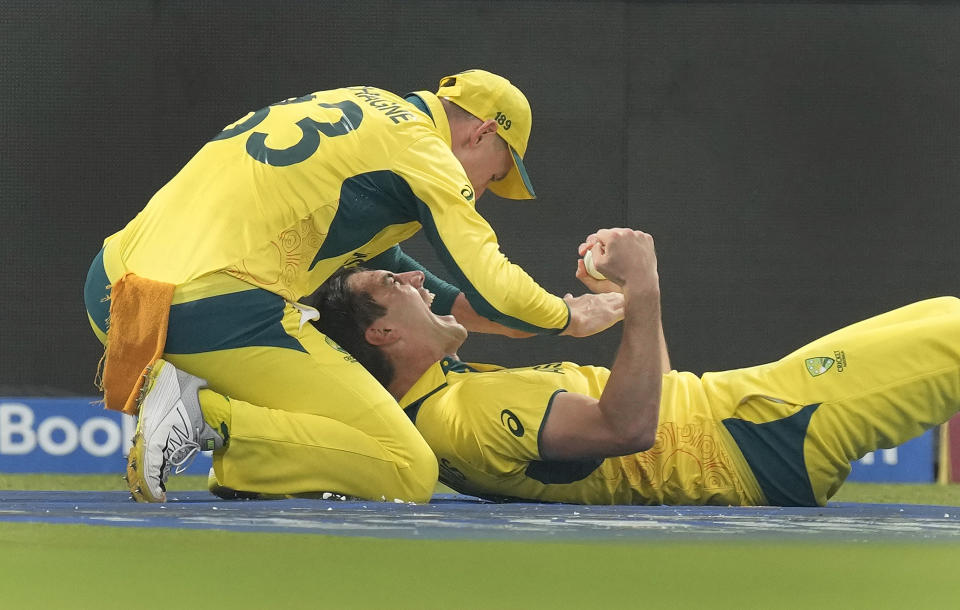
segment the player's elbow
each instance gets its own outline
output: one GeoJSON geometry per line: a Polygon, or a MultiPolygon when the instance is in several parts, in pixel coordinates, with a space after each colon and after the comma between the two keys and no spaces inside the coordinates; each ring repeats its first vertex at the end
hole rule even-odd
{"type": "Polygon", "coordinates": [[[656,442],[659,414],[659,400],[638,402],[631,400],[629,404],[617,402],[614,398],[605,395],[600,397],[599,410],[604,414],[606,437],[610,455],[627,455],[646,451],[652,448],[656,442]]]}
{"type": "Polygon", "coordinates": [[[629,453],[637,453],[646,451],[650,449],[654,446],[656,439],[656,435],[654,431],[650,430],[643,430],[643,431],[635,435],[632,441],[629,453]]]}
{"type": "Polygon", "coordinates": [[[611,422],[608,427],[610,438],[611,454],[615,451],[615,455],[628,455],[649,450],[653,447],[656,441],[658,422],[658,409],[642,409],[638,412],[634,412],[630,418],[622,418],[615,422],[611,422]]]}
{"type": "Polygon", "coordinates": [[[632,453],[636,453],[646,451],[652,448],[656,441],[656,432],[655,427],[645,427],[635,435],[635,442],[632,453]]]}
{"type": "Polygon", "coordinates": [[[654,446],[656,439],[656,433],[655,426],[636,425],[632,426],[623,426],[618,428],[614,437],[611,441],[610,446],[611,454],[617,456],[629,455],[649,450],[654,446]]]}

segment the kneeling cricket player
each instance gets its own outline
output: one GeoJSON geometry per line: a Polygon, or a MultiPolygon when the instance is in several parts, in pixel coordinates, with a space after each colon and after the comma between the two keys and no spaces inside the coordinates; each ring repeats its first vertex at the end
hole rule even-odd
{"type": "Polygon", "coordinates": [[[309,301],[320,310],[319,329],[356,357],[394,395],[438,457],[441,481],[459,492],[492,499],[604,504],[825,505],[850,472],[850,462],[875,449],[895,446],[948,419],[960,409],[960,300],[950,297],[927,300],[863,321],[823,337],[774,363],[700,376],[669,370],[661,324],[659,283],[653,239],[647,234],[627,229],[610,229],[593,234],[579,247],[582,256],[591,248],[595,266],[609,281],[587,280],[581,260],[578,276],[595,289],[622,291],[625,301],[623,337],[612,369],[562,362],[514,369],[460,362],[454,355],[468,334],[454,317],[433,315],[422,274],[350,269],[335,273],[309,301]]]}

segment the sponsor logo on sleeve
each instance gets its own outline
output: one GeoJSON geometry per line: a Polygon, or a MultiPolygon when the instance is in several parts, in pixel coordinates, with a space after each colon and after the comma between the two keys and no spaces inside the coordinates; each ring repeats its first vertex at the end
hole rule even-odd
{"type": "Polygon", "coordinates": [[[501,412],[500,416],[502,424],[516,437],[522,437],[525,431],[524,427],[517,416],[511,411],[506,409],[501,412]]]}

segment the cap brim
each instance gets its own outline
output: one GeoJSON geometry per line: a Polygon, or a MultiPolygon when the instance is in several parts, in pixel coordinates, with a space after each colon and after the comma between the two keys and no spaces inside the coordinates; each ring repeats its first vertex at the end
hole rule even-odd
{"type": "Polygon", "coordinates": [[[516,200],[534,199],[536,195],[522,160],[513,148],[509,147],[514,161],[514,166],[503,180],[491,183],[488,188],[499,197],[516,200]]]}

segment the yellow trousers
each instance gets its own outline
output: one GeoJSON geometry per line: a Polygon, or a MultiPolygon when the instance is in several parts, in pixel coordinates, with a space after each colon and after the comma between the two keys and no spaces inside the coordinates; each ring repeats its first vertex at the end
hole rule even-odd
{"type": "MultiPolygon", "coordinates": [[[[180,369],[207,380],[210,389],[229,399],[229,445],[214,454],[214,468],[219,484],[238,490],[274,494],[328,491],[374,500],[427,502],[435,488],[438,467],[433,453],[391,395],[351,357],[307,322],[308,312],[267,291],[252,286],[223,272],[176,287],[172,304],[164,358],[180,369]]],[[[104,301],[109,283],[125,272],[108,245],[93,262],[84,292],[90,321],[100,341],[106,340],[108,303],[104,301]]]]}
{"type": "Polygon", "coordinates": [[[771,505],[824,505],[849,474],[851,462],[874,450],[896,446],[947,420],[960,409],[960,300],[949,296],[912,304],[841,329],[807,345],[776,362],[756,367],[703,375],[703,386],[715,415],[728,429],[771,505]]]}

